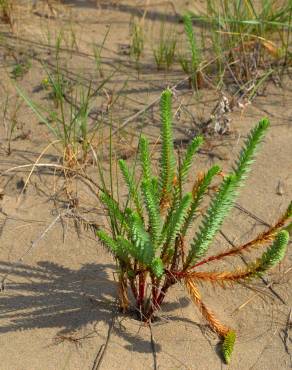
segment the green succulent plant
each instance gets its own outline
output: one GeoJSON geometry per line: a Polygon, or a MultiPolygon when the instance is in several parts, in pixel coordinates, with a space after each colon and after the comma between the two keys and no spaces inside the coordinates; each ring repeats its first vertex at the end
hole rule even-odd
{"type": "Polygon", "coordinates": [[[269,120],[263,119],[251,130],[230,174],[222,175],[220,167],[215,165],[203,174],[199,175],[193,186],[192,191],[184,193],[184,188],[196,153],[203,143],[203,138],[199,135],[192,140],[178,166],[174,150],[171,107],[172,93],[167,89],[161,94],[161,156],[158,176],[153,175],[151,166],[150,145],[146,137],[142,136],[139,143],[139,161],[141,165],[141,179],[138,181],[124,160],[119,160],[119,166],[128,190],[127,203],[123,205],[113,197],[108,189],[104,186],[100,199],[107,211],[111,228],[110,234],[101,229],[96,232],[99,239],[115,257],[119,265],[120,285],[119,289],[121,309],[126,310],[129,304],[128,287],[130,287],[136,302],[136,309],[143,321],[150,322],[162,303],[169,288],[178,282],[184,283],[190,296],[212,328],[223,340],[222,348],[225,361],[229,363],[235,340],[235,332],[220,322],[204,303],[196,283],[210,283],[222,286],[256,278],[281,261],[284,256],[289,240],[289,230],[291,230],[292,203],[278,221],[267,230],[246,243],[213,256],[205,257],[215,236],[219,231],[225,218],[230,210],[255,158],[255,154],[269,126],[269,120]],[[248,252],[257,247],[270,246],[253,264],[231,271],[202,271],[200,267],[215,261],[248,252]],[[203,217],[199,208],[214,179],[218,175],[224,178],[212,197],[208,208],[203,217]],[[201,223],[193,238],[188,235],[194,220],[201,217],[201,223]],[[145,288],[150,284],[151,288],[150,292],[145,288]]]}

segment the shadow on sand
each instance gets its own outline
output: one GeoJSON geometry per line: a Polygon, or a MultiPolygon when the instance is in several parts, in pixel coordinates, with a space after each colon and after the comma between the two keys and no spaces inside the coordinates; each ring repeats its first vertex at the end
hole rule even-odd
{"type": "MultiPolygon", "coordinates": [[[[6,282],[5,290],[1,292],[0,309],[0,335],[13,331],[40,328],[57,328],[57,336],[71,333],[90,323],[94,324],[101,321],[110,325],[116,306],[115,302],[116,294],[116,285],[111,278],[115,265],[109,264],[85,264],[77,271],[52,262],[42,261],[33,266],[24,264],[17,265],[5,262],[0,262],[0,275],[4,276],[9,271],[9,277],[6,282]]],[[[128,342],[124,347],[134,351],[144,353],[152,352],[150,339],[134,335],[117,324],[114,328],[114,333],[128,342]]],[[[164,303],[163,312],[170,312],[176,308],[186,306],[189,302],[183,299],[173,303],[164,303]]],[[[156,342],[156,351],[160,352],[161,346],[156,342]]],[[[181,319],[175,316],[175,321],[181,319]]]]}

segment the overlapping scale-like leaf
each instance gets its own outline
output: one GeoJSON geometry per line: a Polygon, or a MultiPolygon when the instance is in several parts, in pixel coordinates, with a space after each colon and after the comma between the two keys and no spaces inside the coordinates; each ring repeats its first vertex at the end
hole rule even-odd
{"type": "Polygon", "coordinates": [[[171,90],[167,89],[162,93],[160,102],[161,120],[161,134],[162,140],[161,163],[160,183],[161,195],[161,201],[168,197],[171,192],[175,173],[175,161],[173,139],[172,121],[171,100],[172,94],[171,90]]]}
{"type": "Polygon", "coordinates": [[[258,124],[251,132],[246,141],[243,149],[242,149],[234,170],[234,173],[226,177],[223,181],[217,193],[213,198],[200,227],[198,232],[192,243],[190,252],[187,259],[187,264],[189,264],[204,256],[215,235],[220,228],[223,222],[225,217],[231,208],[233,204],[239,188],[242,184],[246,176],[250,166],[254,159],[256,151],[266,132],[270,122],[266,119],[262,119],[258,124]]]}

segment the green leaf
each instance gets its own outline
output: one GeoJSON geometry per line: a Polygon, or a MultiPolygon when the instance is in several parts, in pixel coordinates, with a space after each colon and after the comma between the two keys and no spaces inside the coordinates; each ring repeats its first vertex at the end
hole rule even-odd
{"type": "Polygon", "coordinates": [[[184,184],[187,179],[193,160],[193,158],[195,154],[203,143],[203,141],[204,141],[202,136],[196,136],[192,141],[188,147],[184,158],[181,165],[179,173],[179,179],[182,185],[184,184]]]}
{"type": "Polygon", "coordinates": [[[292,221],[291,223],[287,225],[284,229],[285,230],[289,233],[290,236],[292,236],[292,221]]]}
{"type": "Polygon", "coordinates": [[[162,141],[161,164],[160,183],[161,195],[161,199],[165,198],[171,193],[172,189],[173,181],[175,173],[175,161],[173,139],[172,125],[172,121],[171,100],[172,94],[171,90],[167,89],[162,93],[160,102],[161,120],[161,133],[162,141]]]}
{"type": "Polygon", "coordinates": [[[116,241],[111,238],[104,230],[98,230],[96,233],[99,238],[106,246],[107,247],[115,254],[118,248],[116,241]]]}
{"type": "Polygon", "coordinates": [[[153,193],[154,198],[156,199],[156,203],[159,204],[159,182],[157,177],[152,177],[151,180],[151,190],[153,193]]]}
{"type": "Polygon", "coordinates": [[[258,262],[258,266],[256,269],[256,273],[261,275],[262,274],[280,262],[283,258],[286,252],[287,247],[289,240],[289,234],[287,230],[281,230],[277,235],[272,245],[262,256],[258,262]]]}
{"type": "Polygon", "coordinates": [[[140,153],[140,157],[142,168],[143,180],[146,181],[150,181],[151,177],[151,165],[150,156],[149,143],[147,139],[143,136],[141,136],[139,144],[140,153]]]}
{"type": "Polygon", "coordinates": [[[221,170],[219,166],[215,165],[216,166],[211,167],[208,171],[204,176],[197,189],[196,190],[195,194],[193,195],[193,199],[185,221],[184,225],[182,229],[182,235],[184,236],[191,225],[194,219],[197,209],[203,199],[203,197],[208,188],[209,187],[212,180],[221,170]]]}
{"type": "Polygon", "coordinates": [[[253,162],[256,151],[266,132],[270,122],[266,119],[262,119],[250,133],[241,152],[235,168],[234,173],[225,178],[222,183],[216,196],[212,199],[211,204],[204,218],[198,232],[191,245],[191,249],[186,264],[188,264],[204,256],[215,235],[220,228],[223,222],[225,217],[233,205],[238,189],[242,184],[249,170],[250,164],[253,162]]]}
{"type": "Polygon", "coordinates": [[[198,50],[196,39],[194,34],[193,29],[192,19],[190,15],[185,15],[183,18],[184,27],[189,43],[191,51],[192,59],[192,73],[195,73],[199,65],[201,57],[200,55],[199,48],[198,50]]]}
{"type": "MultiPolygon", "coordinates": [[[[120,210],[118,202],[109,194],[109,193],[105,192],[98,197],[101,201],[106,207],[108,209],[109,215],[110,220],[120,227],[124,227],[124,228],[128,229],[127,218],[128,220],[128,214],[132,212],[131,211],[130,209],[126,209],[124,213],[122,210],[120,210]]],[[[116,231],[121,232],[121,229],[116,231]]]]}
{"type": "Polygon", "coordinates": [[[191,245],[191,249],[187,259],[187,264],[188,264],[197,260],[204,256],[217,231],[219,230],[223,222],[226,215],[231,208],[236,194],[237,177],[233,175],[225,177],[222,183],[216,196],[212,199],[211,204],[206,214],[203,219],[202,224],[199,228],[199,231],[194,239],[193,243],[191,245]]]}
{"type": "Polygon", "coordinates": [[[129,169],[124,160],[120,159],[118,162],[121,171],[123,175],[125,181],[128,187],[129,195],[130,195],[130,199],[133,199],[134,203],[139,214],[142,216],[143,211],[142,210],[142,205],[139,193],[137,184],[135,182],[133,174],[130,174],[130,173],[129,169]]]}
{"type": "Polygon", "coordinates": [[[162,222],[160,214],[159,205],[157,201],[157,199],[154,193],[153,192],[152,183],[149,181],[143,181],[141,185],[141,187],[144,197],[144,203],[145,203],[148,215],[151,238],[154,247],[156,247],[160,237],[161,231],[162,222]]]}
{"type": "Polygon", "coordinates": [[[180,232],[183,223],[184,223],[187,212],[191,203],[192,197],[191,193],[187,193],[182,199],[177,209],[173,211],[173,212],[168,223],[166,230],[167,235],[166,238],[166,242],[167,248],[171,248],[172,245],[175,240],[175,239],[180,232]]]}
{"type": "Polygon", "coordinates": [[[292,216],[292,201],[291,201],[286,211],[287,218],[291,218],[292,216]]]}
{"type": "Polygon", "coordinates": [[[235,332],[230,330],[226,335],[224,338],[223,344],[222,347],[223,356],[227,365],[228,364],[230,363],[232,353],[233,353],[235,341],[236,339],[236,334],[235,332]]]}
{"type": "Polygon", "coordinates": [[[127,260],[127,256],[128,252],[127,249],[125,249],[123,245],[119,244],[119,242],[110,237],[106,232],[102,230],[98,230],[96,233],[101,242],[107,247],[110,251],[111,252],[122,260],[125,261],[127,260]]]}
{"type": "Polygon", "coordinates": [[[119,255],[122,255],[124,260],[129,260],[128,255],[130,255],[134,258],[137,258],[135,247],[130,241],[118,235],[116,240],[119,248],[119,255]]]}
{"type": "Polygon", "coordinates": [[[155,253],[151,239],[149,233],[145,229],[143,222],[137,213],[133,213],[131,219],[131,236],[134,247],[133,253],[135,253],[137,259],[145,265],[149,266],[154,257],[155,253]]]}
{"type": "Polygon", "coordinates": [[[157,257],[158,258],[153,259],[152,263],[151,264],[151,269],[155,276],[159,278],[160,277],[163,275],[164,271],[164,267],[163,263],[161,259],[157,257]]]}
{"type": "Polygon", "coordinates": [[[265,118],[265,119],[260,120],[258,124],[253,128],[249,134],[247,139],[236,163],[236,167],[234,168],[234,172],[240,181],[241,180],[245,179],[246,175],[249,170],[250,166],[254,160],[255,153],[267,130],[270,124],[269,120],[265,118]]]}

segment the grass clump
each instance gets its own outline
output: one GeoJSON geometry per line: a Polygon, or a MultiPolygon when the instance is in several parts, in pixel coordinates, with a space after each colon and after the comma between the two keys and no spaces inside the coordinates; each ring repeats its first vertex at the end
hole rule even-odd
{"type": "Polygon", "coordinates": [[[96,91],[92,90],[91,85],[87,88],[82,87],[74,91],[69,89],[68,83],[65,77],[59,72],[52,74],[48,72],[48,76],[42,80],[41,85],[44,90],[47,90],[54,103],[54,108],[48,108],[42,107],[33,102],[18,86],[16,88],[19,94],[37,116],[42,124],[45,124],[48,129],[53,135],[55,139],[55,145],[61,144],[61,154],[64,165],[72,168],[86,163],[88,154],[91,149],[91,143],[96,134],[98,126],[98,122],[91,122],[89,114],[92,106],[91,101],[96,91]]]}
{"type": "Polygon", "coordinates": [[[162,69],[169,70],[175,61],[176,49],[177,43],[177,39],[174,33],[170,31],[171,32],[166,32],[164,23],[161,23],[160,34],[159,40],[156,47],[154,47],[153,52],[154,57],[156,65],[158,70],[162,69]]]}
{"type": "Polygon", "coordinates": [[[207,0],[206,5],[206,12],[200,15],[192,14],[192,19],[206,24],[207,30],[205,37],[211,41],[211,63],[209,67],[216,65],[220,83],[230,84],[232,82],[239,86],[241,94],[246,93],[251,99],[256,91],[272,74],[284,70],[291,60],[290,39],[292,23],[292,1],[262,0],[256,4],[252,0],[242,1],[221,1],[207,0]],[[249,95],[247,90],[250,84],[256,85],[249,95]]]}
{"type": "Polygon", "coordinates": [[[200,83],[200,77],[201,77],[199,69],[202,57],[201,58],[201,53],[198,47],[196,38],[193,30],[192,19],[190,15],[185,15],[183,18],[184,28],[188,43],[188,47],[190,52],[190,58],[185,55],[180,55],[179,60],[181,66],[183,70],[186,74],[190,76],[190,83],[193,88],[198,88],[200,83]]]}
{"type": "Polygon", "coordinates": [[[0,0],[0,19],[4,21],[3,22],[7,23],[11,27],[12,31],[14,27],[13,10],[14,9],[12,0],[0,0]]]}
{"type": "MultiPolygon", "coordinates": [[[[61,64],[61,60],[60,56],[63,39],[63,32],[61,31],[57,37],[54,51],[56,65],[52,71],[48,66],[43,65],[46,75],[42,80],[38,88],[46,93],[46,98],[54,103],[46,107],[38,104],[33,101],[16,85],[16,89],[18,93],[35,114],[38,118],[40,123],[45,125],[54,138],[53,145],[60,152],[63,164],[67,167],[74,168],[80,167],[87,164],[89,151],[92,151],[92,143],[96,136],[98,128],[102,119],[100,119],[90,114],[97,95],[104,86],[112,77],[113,73],[103,78],[94,90],[91,80],[87,86],[79,75],[77,80],[73,82],[69,75],[61,64]]],[[[100,48],[100,54],[102,49],[108,33],[108,31],[100,48]]]]}
{"type": "Polygon", "coordinates": [[[266,231],[247,243],[213,256],[206,257],[209,248],[231,208],[255,158],[255,154],[269,127],[269,121],[263,118],[250,133],[231,172],[225,176],[211,200],[208,209],[202,216],[199,208],[215,177],[222,174],[219,166],[213,166],[204,175],[200,175],[193,185],[191,192],[183,193],[195,154],[203,143],[201,135],[194,138],[187,149],[184,157],[177,166],[173,143],[172,117],[171,106],[172,94],[170,90],[165,90],[161,97],[161,133],[162,141],[160,167],[157,177],[152,173],[149,143],[146,137],[142,136],[139,145],[139,160],[141,167],[141,178],[138,182],[134,175],[136,168],[132,172],[123,159],[118,162],[122,174],[128,189],[127,201],[123,204],[113,196],[113,186],[108,190],[103,181],[103,190],[100,199],[107,211],[111,231],[98,230],[97,235],[99,239],[115,257],[118,263],[120,308],[125,311],[129,307],[128,288],[130,288],[136,303],[136,310],[143,321],[150,322],[161,305],[170,287],[179,282],[184,283],[191,298],[211,327],[223,340],[223,354],[226,362],[229,363],[235,340],[235,332],[220,322],[204,302],[198,287],[198,283],[211,283],[215,286],[225,286],[256,278],[281,261],[284,256],[289,238],[288,231],[291,227],[292,203],[278,221],[266,231]],[[200,267],[231,256],[237,256],[254,248],[271,245],[258,260],[244,267],[238,267],[231,271],[202,271],[200,267]],[[194,219],[201,217],[201,223],[194,237],[188,235],[194,219]]]}
{"type": "Polygon", "coordinates": [[[12,153],[12,142],[16,132],[20,125],[19,124],[18,114],[21,107],[21,102],[17,99],[11,97],[7,94],[5,98],[4,102],[1,108],[2,115],[1,116],[1,120],[5,133],[6,146],[5,149],[6,154],[9,155],[12,153]],[[13,104],[10,102],[13,101],[13,104]]]}
{"type": "Polygon", "coordinates": [[[131,23],[130,32],[131,37],[130,50],[130,55],[133,59],[135,62],[137,69],[139,68],[139,63],[144,49],[145,43],[145,36],[144,32],[143,21],[142,20],[140,21],[134,21],[131,23]]]}
{"type": "Polygon", "coordinates": [[[16,63],[13,67],[11,71],[11,78],[15,79],[20,79],[24,77],[31,67],[31,62],[28,60],[24,60],[26,61],[16,63]]]}

